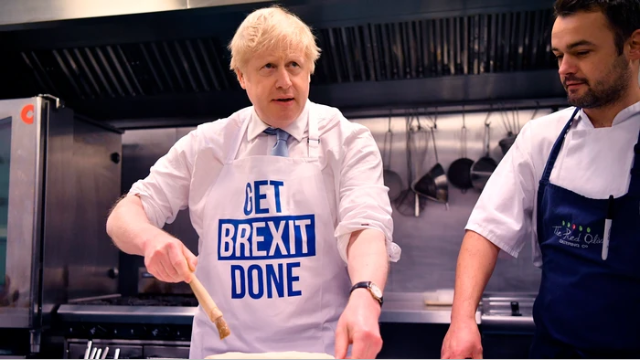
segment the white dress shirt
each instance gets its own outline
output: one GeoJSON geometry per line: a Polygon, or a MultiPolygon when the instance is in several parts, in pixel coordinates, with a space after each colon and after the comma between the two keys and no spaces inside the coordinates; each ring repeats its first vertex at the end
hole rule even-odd
{"type": "MultiPolygon", "coordinates": [[[[400,257],[400,248],[393,242],[392,235],[393,231],[392,210],[387,193],[388,189],[383,183],[381,154],[368,128],[349,121],[336,109],[307,101],[302,113],[293,123],[283,129],[291,135],[287,142],[290,157],[304,157],[308,156],[307,133],[308,116],[315,116],[318,120],[320,143],[319,160],[329,203],[335,225],[334,233],[340,255],[347,262],[346,249],[352,232],[364,229],[376,229],[384,234],[390,261],[397,261],[400,257]]],[[[262,133],[269,126],[261,121],[255,111],[245,111],[246,116],[235,121],[228,118],[203,124],[176,142],[167,154],[158,160],[151,169],[148,177],[135,183],[129,193],[140,197],[148,219],[157,227],[174,221],[179,210],[189,208],[191,221],[197,233],[202,236],[203,223],[215,219],[203,219],[205,191],[216,180],[222,168],[225,156],[230,149],[233,135],[240,130],[242,121],[249,117],[250,125],[238,151],[237,158],[269,154],[276,141],[276,136],[262,133]]]]}
{"type": "MultiPolygon", "coordinates": [[[[480,234],[506,252],[516,257],[527,241],[532,243],[535,266],[541,266],[541,256],[537,238],[536,220],[537,194],[540,180],[553,145],[575,109],[571,107],[529,122],[523,128],[514,144],[500,163],[487,183],[465,227],[480,234]]],[[[618,113],[611,127],[596,129],[582,109],[577,115],[565,140],[550,177],[551,183],[589,198],[605,199],[612,195],[619,198],[628,192],[630,173],[634,158],[633,148],[637,141],[640,127],[639,114],[639,101],[618,113]]]]}

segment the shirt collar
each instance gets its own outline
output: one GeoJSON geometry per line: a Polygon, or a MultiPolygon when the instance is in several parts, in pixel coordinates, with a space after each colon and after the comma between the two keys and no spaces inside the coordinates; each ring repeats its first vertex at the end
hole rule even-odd
{"type": "MultiPolygon", "coordinates": [[[[302,140],[307,130],[309,109],[309,100],[307,100],[302,112],[296,120],[295,120],[289,125],[283,129],[298,141],[302,140]]],[[[250,141],[254,139],[270,126],[261,120],[256,112],[254,107],[252,107],[251,117],[247,132],[247,140],[250,141]]]]}
{"type": "MultiPolygon", "coordinates": [[[[612,126],[615,126],[630,120],[639,118],[640,108],[640,101],[625,108],[618,113],[613,120],[612,126]]],[[[581,120],[588,120],[586,121],[580,121],[584,127],[594,128],[592,124],[589,120],[589,118],[584,112],[582,108],[576,116],[581,120]]]]}

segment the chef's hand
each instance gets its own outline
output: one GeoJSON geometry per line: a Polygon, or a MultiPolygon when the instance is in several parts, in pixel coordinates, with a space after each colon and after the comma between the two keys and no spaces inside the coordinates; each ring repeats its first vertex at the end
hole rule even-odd
{"type": "Polygon", "coordinates": [[[442,344],[441,355],[441,359],[463,359],[467,358],[482,359],[482,348],[481,339],[477,324],[474,319],[466,319],[452,322],[442,344]]]}
{"type": "Polygon", "coordinates": [[[348,303],[338,322],[336,333],[335,350],[335,357],[338,359],[344,359],[347,354],[349,344],[352,344],[352,358],[357,359],[374,359],[380,351],[382,347],[382,340],[380,334],[378,320],[381,312],[381,308],[378,302],[373,298],[369,292],[364,289],[358,289],[351,293],[348,303]]]}
{"type": "Polygon", "coordinates": [[[197,258],[180,240],[161,230],[155,228],[153,235],[148,240],[143,243],[143,248],[145,264],[148,272],[161,281],[174,283],[184,281],[190,283],[192,278],[192,271],[195,270],[197,263],[197,258]]]}

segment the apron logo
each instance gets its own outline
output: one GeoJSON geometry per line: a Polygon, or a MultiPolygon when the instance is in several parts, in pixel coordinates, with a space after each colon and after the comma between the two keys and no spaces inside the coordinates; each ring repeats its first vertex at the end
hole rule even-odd
{"type": "Polygon", "coordinates": [[[567,246],[585,249],[589,248],[589,244],[602,244],[603,241],[599,235],[593,232],[592,227],[587,227],[569,222],[563,221],[560,226],[553,226],[554,235],[558,238],[559,243],[567,246]]]}
{"type": "Polygon", "coordinates": [[[218,229],[218,260],[236,262],[230,265],[232,299],[241,299],[248,296],[253,299],[302,296],[302,292],[297,285],[300,280],[297,272],[301,265],[300,261],[285,261],[289,259],[295,259],[316,256],[315,214],[301,215],[277,215],[283,211],[281,203],[281,188],[285,186],[284,181],[262,180],[246,184],[243,211],[248,218],[242,219],[220,219],[218,229]],[[276,215],[270,216],[250,217],[253,215],[276,215]],[[257,260],[266,260],[270,262],[254,262],[257,260]]]}

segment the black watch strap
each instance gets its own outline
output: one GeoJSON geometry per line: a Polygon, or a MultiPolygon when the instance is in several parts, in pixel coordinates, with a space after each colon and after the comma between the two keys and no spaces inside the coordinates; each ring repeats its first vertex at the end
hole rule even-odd
{"type": "Polygon", "coordinates": [[[382,306],[384,301],[382,296],[379,297],[375,296],[370,286],[371,286],[372,282],[370,281],[363,281],[355,284],[354,284],[350,290],[350,295],[354,290],[362,288],[367,289],[375,300],[379,302],[380,306],[382,306]]]}

